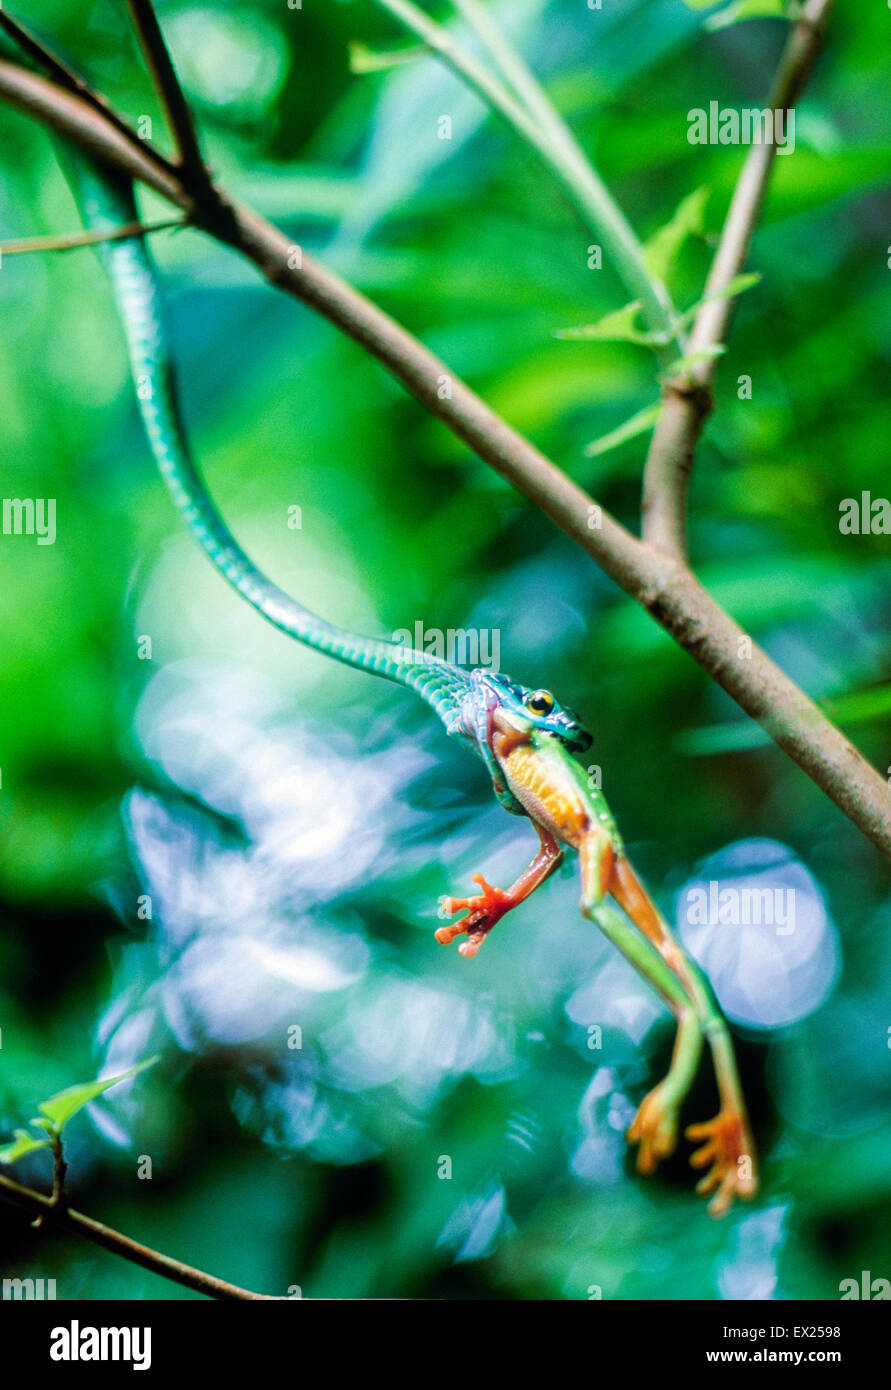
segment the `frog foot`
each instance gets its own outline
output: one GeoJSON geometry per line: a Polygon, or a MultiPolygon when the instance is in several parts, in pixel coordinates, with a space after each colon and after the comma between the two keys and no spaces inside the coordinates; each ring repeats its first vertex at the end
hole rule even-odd
{"type": "Polygon", "coordinates": [[[628,1143],[639,1145],[636,1164],[637,1171],[647,1177],[655,1171],[660,1161],[672,1154],[677,1144],[679,1103],[667,1090],[663,1081],[645,1096],[639,1107],[636,1115],[625,1136],[628,1143]]]}
{"type": "Polygon", "coordinates": [[[480,894],[467,898],[443,897],[441,904],[442,915],[450,916],[463,911],[468,914],[460,922],[445,925],[437,929],[435,937],[442,944],[448,944],[461,934],[466,933],[469,939],[458,948],[464,958],[472,958],[477,952],[488,933],[501,917],[515,905],[515,901],[507,892],[487,883],[481,874],[475,874],[472,879],[483,889],[480,894]]]}
{"type": "Polygon", "coordinates": [[[725,1213],[737,1197],[748,1200],[755,1196],[758,1188],[757,1169],[754,1145],[744,1113],[734,1108],[724,1108],[711,1121],[690,1125],[686,1131],[687,1138],[694,1142],[704,1141],[691,1157],[691,1165],[696,1168],[709,1168],[697,1185],[697,1192],[704,1196],[715,1193],[709,1205],[710,1214],[717,1217],[725,1213]]]}

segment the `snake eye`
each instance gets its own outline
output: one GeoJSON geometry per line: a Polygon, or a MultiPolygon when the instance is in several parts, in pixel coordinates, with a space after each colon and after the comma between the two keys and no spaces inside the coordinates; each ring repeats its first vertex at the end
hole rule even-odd
{"type": "Polygon", "coordinates": [[[545,690],[538,690],[532,694],[526,702],[526,708],[532,713],[538,715],[547,715],[554,709],[554,698],[551,693],[545,690]]]}

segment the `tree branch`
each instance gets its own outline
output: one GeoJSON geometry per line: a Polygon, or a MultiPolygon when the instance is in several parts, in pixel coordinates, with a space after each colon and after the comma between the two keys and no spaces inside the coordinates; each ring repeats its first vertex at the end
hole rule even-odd
{"type": "Polygon", "coordinates": [[[184,176],[195,192],[211,190],[212,184],[200,148],[190,108],[185,98],[151,0],[127,0],[129,11],[149,70],[177,147],[184,176]]]}
{"type": "MultiPolygon", "coordinates": [[[[762,208],[777,148],[775,141],[752,145],[738,179],[686,350],[689,357],[699,359],[682,379],[665,384],[662,409],[652,437],[644,472],[642,511],[642,535],[654,547],[684,559],[686,553],[686,498],[695,449],[713,405],[712,388],[718,357],[712,350],[725,342],[736,300],[724,292],[745,267],[752,238],[762,208]]],[[[834,0],[807,0],[799,19],[791,27],[767,104],[772,113],[792,111],[816,61],[834,0]]]]}
{"type": "Polygon", "coordinates": [[[133,142],[128,137],[127,128],[117,121],[111,122],[86,97],[5,59],[0,59],[0,98],[92,155],[136,181],[142,182],[189,213],[195,203],[184,187],[175,166],[168,164],[133,133],[133,142]]]}
{"type": "Polygon", "coordinates": [[[258,1294],[227,1282],[158,1252],[129,1238],[121,1233],[34,1190],[23,1186],[4,1176],[0,1176],[0,1199],[34,1216],[44,1230],[57,1230],[77,1235],[151,1272],[209,1297],[221,1300],[279,1301],[282,1296],[258,1294]]]}
{"type": "Polygon", "coordinates": [[[0,27],[27,57],[60,86],[82,98],[128,142],[169,173],[175,173],[174,167],[164,156],[145,145],[138,135],[114,109],[104,96],[38,39],[23,25],[0,7],[0,27]]]}
{"type": "Polygon", "coordinates": [[[680,558],[637,539],[598,506],[590,496],[493,411],[432,353],[373,303],[299,250],[284,234],[250,210],[229,202],[220,190],[218,202],[197,208],[192,189],[143,160],[85,102],[10,64],[0,63],[0,99],[6,99],[132,177],[147,182],[179,207],[195,212],[196,224],[249,259],[271,283],[315,309],[383,363],[423,405],[567,533],[691,655],[783,749],[887,857],[891,857],[891,788],[808,698],[754,643],[749,657],[741,658],[743,631],[715,602],[680,558]],[[444,379],[451,383],[451,393],[440,390],[444,379]]]}

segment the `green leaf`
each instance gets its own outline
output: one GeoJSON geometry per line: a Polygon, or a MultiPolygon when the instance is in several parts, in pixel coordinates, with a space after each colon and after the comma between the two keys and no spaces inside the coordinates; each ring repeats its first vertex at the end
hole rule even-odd
{"type": "Polygon", "coordinates": [[[726,8],[704,19],[704,28],[710,31],[716,31],[746,20],[765,17],[790,18],[786,5],[784,0],[737,0],[726,8]]]}
{"type": "Polygon", "coordinates": [[[621,309],[609,313],[592,325],[586,325],[554,331],[553,337],[564,340],[582,340],[625,341],[647,346],[663,345],[668,339],[663,335],[651,334],[641,329],[636,322],[641,306],[641,301],[633,301],[621,309]]]}
{"type": "Polygon", "coordinates": [[[263,165],[258,162],[239,176],[239,189],[243,197],[253,205],[259,204],[265,215],[274,218],[326,221],[339,220],[347,214],[355,202],[358,184],[355,177],[322,164],[301,163],[300,168],[263,165]]]}
{"type": "Polygon", "coordinates": [[[824,699],[820,702],[828,715],[834,722],[845,725],[856,724],[886,717],[891,711],[891,685],[884,685],[847,693],[824,699]]]}
{"type": "Polygon", "coordinates": [[[740,294],[749,288],[759,283],[763,277],[760,272],[743,272],[732,278],[723,289],[707,296],[709,300],[730,298],[740,294]]]}
{"type": "Polygon", "coordinates": [[[352,73],[361,75],[389,70],[429,55],[431,50],[424,45],[416,45],[389,51],[376,51],[360,41],[353,41],[348,44],[349,66],[352,73]]]}
{"type": "Polygon", "coordinates": [[[746,272],[735,276],[722,290],[716,291],[702,298],[684,312],[678,319],[678,325],[682,326],[694,319],[702,304],[709,302],[735,297],[760,282],[763,277],[759,272],[746,272]]]}
{"type": "MultiPolygon", "coordinates": [[[[887,142],[874,146],[844,146],[831,155],[797,146],[794,161],[784,158],[776,160],[770,197],[765,213],[765,221],[770,224],[852,196],[863,197],[871,188],[886,184],[888,166],[891,159],[891,145],[887,142]]],[[[729,180],[725,192],[728,197],[732,191],[729,180]]]]}
{"type": "Polygon", "coordinates": [[[584,450],[585,457],[596,457],[645,432],[654,426],[660,414],[661,402],[657,401],[645,407],[616,428],[587,445],[584,450]]]}
{"type": "Polygon", "coordinates": [[[160,1060],[156,1056],[138,1063],[126,1071],[113,1077],[77,1084],[62,1091],[42,1102],[38,1108],[52,1123],[59,1132],[68,1120],[86,1105],[110,1088],[120,1082],[133,1076],[160,1060]]]}
{"type": "MultiPolygon", "coordinates": [[[[726,723],[689,729],[677,735],[674,746],[682,753],[693,756],[709,756],[722,753],[745,751],[762,746],[770,741],[768,733],[753,721],[734,720],[726,723]]],[[[887,718],[891,711],[891,683],[819,699],[820,706],[834,723],[845,727],[887,718]]]]}
{"type": "Polygon", "coordinates": [[[44,1148],[52,1147],[47,1139],[38,1139],[22,1129],[16,1129],[14,1133],[15,1137],[14,1141],[0,1148],[0,1163],[10,1164],[29,1153],[44,1148]]]}
{"type": "Polygon", "coordinates": [[[663,380],[682,375],[701,362],[706,361],[724,354],[727,348],[723,345],[713,345],[713,346],[677,359],[669,365],[661,376],[663,380]]]}
{"type": "Polygon", "coordinates": [[[764,746],[770,742],[770,735],[754,721],[736,720],[722,724],[689,729],[679,732],[674,741],[675,750],[688,756],[707,756],[746,751],[764,746]]]}
{"type": "Polygon", "coordinates": [[[651,274],[662,281],[666,280],[677,255],[687,238],[694,235],[703,236],[705,231],[704,215],[710,192],[708,186],[701,186],[682,200],[671,219],[651,236],[644,247],[644,261],[651,274]]]}

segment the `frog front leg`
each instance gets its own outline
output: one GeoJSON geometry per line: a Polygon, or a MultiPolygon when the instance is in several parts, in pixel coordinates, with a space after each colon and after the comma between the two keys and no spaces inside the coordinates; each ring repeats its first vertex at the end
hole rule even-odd
{"type": "Polygon", "coordinates": [[[440,910],[447,917],[462,911],[468,914],[460,922],[439,927],[434,936],[442,944],[448,944],[457,936],[466,932],[469,939],[458,948],[464,958],[473,958],[492,927],[508,912],[522,902],[552,874],[562,861],[563,850],[552,834],[533,820],[540,842],[539,852],[527,868],[508,889],[503,890],[487,883],[482,874],[474,874],[473,879],[483,889],[480,894],[467,898],[443,897],[440,910]]]}

